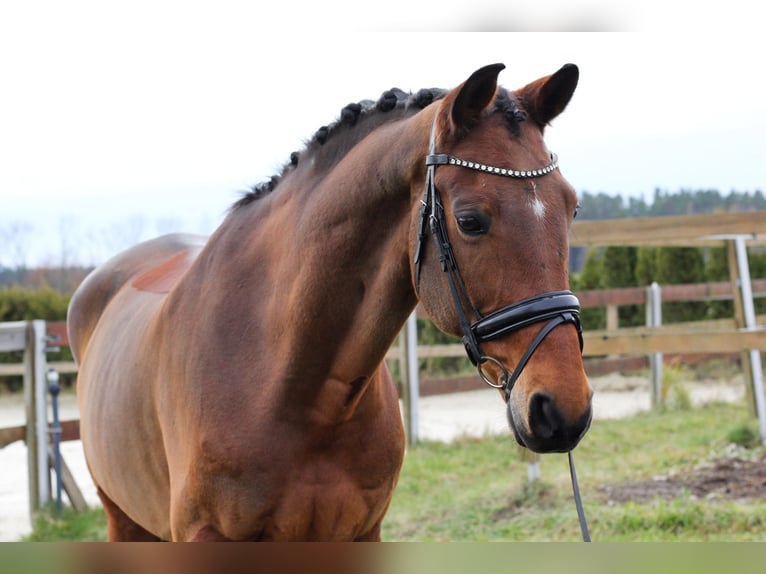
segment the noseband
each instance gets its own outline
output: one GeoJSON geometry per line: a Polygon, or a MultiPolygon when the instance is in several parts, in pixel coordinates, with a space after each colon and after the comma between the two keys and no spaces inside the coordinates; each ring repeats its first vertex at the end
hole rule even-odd
{"type": "Polygon", "coordinates": [[[438,250],[442,270],[447,274],[447,279],[463,333],[463,341],[468,357],[486,383],[493,387],[503,389],[508,400],[514,385],[533,353],[551,331],[559,325],[570,323],[577,328],[581,352],[583,345],[579,300],[571,291],[565,290],[542,293],[506,306],[483,316],[472,303],[459,270],[447,232],[447,228],[441,196],[435,184],[435,169],[441,165],[453,165],[501,176],[522,179],[543,177],[558,168],[558,161],[554,153],[551,157],[551,163],[544,168],[528,171],[504,169],[463,160],[450,155],[435,153],[435,119],[430,132],[429,154],[426,158],[427,173],[414,259],[416,289],[419,289],[421,264],[428,225],[434,238],[438,250]],[[486,354],[482,350],[481,344],[517,331],[529,325],[548,321],[534,338],[511,373],[500,360],[486,354]],[[483,368],[488,363],[495,365],[501,372],[497,382],[493,381],[483,368]],[[472,324],[469,320],[467,310],[476,318],[472,324]]]}

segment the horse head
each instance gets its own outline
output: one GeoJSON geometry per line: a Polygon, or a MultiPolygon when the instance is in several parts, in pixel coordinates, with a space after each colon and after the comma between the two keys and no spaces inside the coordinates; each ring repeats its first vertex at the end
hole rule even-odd
{"type": "Polygon", "coordinates": [[[435,104],[424,174],[412,191],[423,200],[413,209],[410,238],[413,283],[423,305],[439,329],[464,338],[468,354],[487,383],[500,389],[507,404],[508,420],[518,442],[536,452],[565,452],[574,448],[590,426],[592,391],[582,366],[578,299],[568,290],[568,231],[577,209],[577,194],[559,171],[557,157],[548,150],[543,139],[545,127],[566,108],[578,82],[578,68],[571,64],[512,93],[497,86],[497,76],[504,66],[498,63],[481,69],[435,104]]]}

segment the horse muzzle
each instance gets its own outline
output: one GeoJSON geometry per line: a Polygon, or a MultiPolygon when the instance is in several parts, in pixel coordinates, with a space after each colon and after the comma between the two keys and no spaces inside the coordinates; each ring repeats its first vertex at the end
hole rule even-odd
{"type": "MultiPolygon", "coordinates": [[[[481,344],[513,333],[535,324],[543,324],[511,371],[502,361],[490,355],[482,354],[474,362],[480,375],[489,385],[502,390],[505,396],[508,419],[517,441],[522,445],[536,452],[566,452],[574,448],[587,431],[591,422],[591,393],[586,396],[574,389],[588,383],[583,380],[571,380],[572,388],[567,392],[550,392],[543,387],[526,391],[516,387],[516,382],[521,378],[530,360],[545,340],[557,327],[569,324],[574,326],[577,334],[580,352],[583,346],[582,330],[579,318],[579,301],[571,291],[554,291],[540,294],[508,306],[482,318],[471,326],[471,333],[463,339],[470,359],[481,353],[481,344]],[[560,404],[566,397],[566,404],[560,404]]],[[[534,381],[534,375],[527,373],[534,381]]]]}
{"type": "Polygon", "coordinates": [[[589,399],[585,409],[577,418],[571,421],[567,419],[555,402],[547,393],[536,391],[530,395],[525,409],[519,409],[514,396],[510,397],[507,404],[507,418],[516,440],[521,445],[537,453],[566,452],[573,450],[589,429],[592,419],[592,407],[589,399]]]}

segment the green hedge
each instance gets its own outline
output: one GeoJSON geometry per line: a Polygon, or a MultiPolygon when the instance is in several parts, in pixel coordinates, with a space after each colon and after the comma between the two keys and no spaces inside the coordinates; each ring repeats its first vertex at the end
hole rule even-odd
{"type": "MultiPolygon", "coordinates": [[[[574,291],[626,287],[644,287],[656,280],[661,286],[666,285],[729,281],[728,264],[724,248],[662,247],[609,247],[588,250],[582,272],[571,276],[571,286],[574,291]]],[[[731,301],[663,302],[663,323],[669,323],[733,317],[733,307],[731,301]]],[[[644,305],[622,306],[619,311],[620,326],[624,327],[645,325],[644,305]]],[[[748,251],[750,269],[752,278],[766,278],[766,251],[755,248],[748,251]]],[[[606,325],[605,311],[600,309],[583,309],[582,315],[584,329],[603,329],[606,325]]],[[[757,313],[766,313],[766,299],[756,299],[755,304],[757,313]]]]}
{"type": "Polygon", "coordinates": [[[17,286],[6,288],[0,288],[0,322],[41,319],[48,321],[61,321],[66,319],[67,310],[71,296],[62,294],[50,288],[35,290],[17,286]]]}
{"type": "MultiPolygon", "coordinates": [[[[71,295],[64,295],[50,288],[45,288],[37,290],[18,286],[0,288],[0,322],[30,320],[65,321],[71,295]]],[[[22,377],[0,377],[0,390],[16,391],[21,390],[23,383],[22,377]]],[[[48,353],[48,361],[73,361],[71,353],[68,347],[62,347],[60,352],[48,353]]],[[[21,363],[23,359],[23,351],[0,353],[0,363],[21,363]]],[[[73,382],[73,375],[61,375],[62,386],[71,386],[73,382]]]]}

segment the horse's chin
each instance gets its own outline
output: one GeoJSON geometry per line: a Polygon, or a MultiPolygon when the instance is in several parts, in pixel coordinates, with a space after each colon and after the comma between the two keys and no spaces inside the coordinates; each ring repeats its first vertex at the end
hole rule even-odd
{"type": "Polygon", "coordinates": [[[526,444],[519,433],[516,429],[516,428],[512,421],[509,418],[509,426],[517,443],[518,444],[523,447],[528,448],[526,444]]]}
{"type": "Polygon", "coordinates": [[[509,401],[506,411],[508,423],[510,428],[517,443],[522,447],[529,448],[526,443],[522,437],[521,433],[517,429],[517,425],[514,416],[517,420],[520,416],[514,407],[512,401],[509,401]]]}

